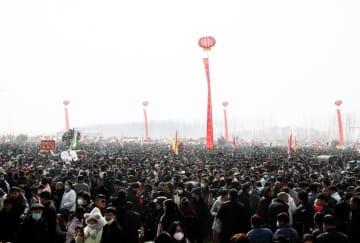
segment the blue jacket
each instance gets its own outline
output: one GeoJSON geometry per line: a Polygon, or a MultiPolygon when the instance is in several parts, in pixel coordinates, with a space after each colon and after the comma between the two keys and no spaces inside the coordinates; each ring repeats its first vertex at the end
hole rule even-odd
{"type": "Polygon", "coordinates": [[[289,239],[289,243],[298,243],[299,241],[299,239],[298,232],[293,228],[289,225],[281,225],[279,229],[275,231],[274,238],[275,240],[279,235],[283,235],[287,238],[289,239]]]}
{"type": "Polygon", "coordinates": [[[272,243],[273,235],[272,231],[268,228],[260,226],[255,226],[257,227],[253,227],[253,229],[248,232],[247,235],[249,238],[251,243],[272,243]]]}

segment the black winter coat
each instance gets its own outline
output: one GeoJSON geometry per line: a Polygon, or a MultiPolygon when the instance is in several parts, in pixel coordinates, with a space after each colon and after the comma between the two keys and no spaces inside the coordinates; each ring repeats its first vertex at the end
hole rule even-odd
{"type": "Polygon", "coordinates": [[[42,218],[41,219],[37,221],[33,219],[32,218],[30,214],[26,219],[25,217],[24,223],[20,225],[19,231],[17,235],[18,235],[18,240],[15,242],[20,243],[47,243],[52,242],[49,239],[48,228],[46,220],[42,218]]]}
{"type": "Polygon", "coordinates": [[[237,233],[247,233],[250,229],[250,213],[249,208],[247,208],[241,203],[236,200],[231,200],[222,204],[218,212],[217,217],[221,222],[221,234],[222,242],[230,242],[230,237],[237,233]]]}
{"type": "Polygon", "coordinates": [[[288,210],[289,206],[283,201],[277,198],[274,198],[269,206],[268,212],[269,220],[269,225],[270,229],[274,232],[277,230],[276,221],[277,221],[276,216],[280,213],[284,212],[288,213],[288,210]]]}
{"type": "Polygon", "coordinates": [[[109,243],[118,242],[120,243],[125,242],[125,238],[124,231],[116,220],[115,220],[109,225],[105,225],[103,228],[102,236],[101,239],[101,243],[109,243]]]}
{"type": "Polygon", "coordinates": [[[348,236],[340,232],[335,229],[331,229],[321,234],[316,237],[318,243],[350,243],[348,236]]]}

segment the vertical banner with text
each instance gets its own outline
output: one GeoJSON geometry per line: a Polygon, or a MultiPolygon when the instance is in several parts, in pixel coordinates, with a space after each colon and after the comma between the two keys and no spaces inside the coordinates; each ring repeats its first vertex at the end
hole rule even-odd
{"type": "Polygon", "coordinates": [[[207,80],[208,92],[207,111],[207,121],[206,140],[206,148],[208,149],[212,149],[214,148],[213,137],[213,133],[212,114],[212,109],[211,92],[210,79],[209,66],[209,62],[208,58],[203,58],[203,60],[205,67],[206,76],[207,80]]]}

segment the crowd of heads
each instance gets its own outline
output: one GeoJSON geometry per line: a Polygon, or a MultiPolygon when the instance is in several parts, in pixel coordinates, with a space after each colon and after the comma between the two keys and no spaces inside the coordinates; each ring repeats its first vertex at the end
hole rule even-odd
{"type": "MultiPolygon", "coordinates": [[[[122,224],[124,212],[130,209],[142,216],[139,223],[143,238],[148,226],[147,217],[150,212],[161,209],[169,215],[179,211],[184,215],[196,214],[193,210],[194,202],[204,201],[209,210],[217,198],[238,201],[241,194],[258,195],[257,205],[248,204],[252,216],[248,223],[254,226],[264,225],[264,219],[257,214],[258,202],[262,197],[272,199],[276,198],[288,204],[289,198],[293,198],[297,206],[304,202],[312,202],[316,211],[320,211],[335,199],[335,203],[348,200],[351,210],[360,206],[360,197],[354,196],[360,193],[360,168],[350,162],[360,160],[359,152],[351,148],[344,149],[326,148],[299,148],[289,156],[285,147],[255,147],[251,146],[234,148],[225,146],[206,151],[202,145],[187,145],[180,148],[178,156],[172,152],[169,145],[163,144],[108,143],[104,144],[95,143],[79,144],[77,148],[87,152],[85,156],[81,156],[75,161],[63,162],[58,154],[64,148],[59,144],[57,148],[58,153],[39,151],[38,144],[21,145],[6,143],[0,145],[0,198],[4,197],[0,210],[8,208],[13,198],[25,197],[27,206],[23,214],[31,214],[33,218],[41,217],[42,207],[50,202],[54,203],[58,215],[67,224],[74,216],[86,219],[84,226],[88,223],[99,223],[100,218],[87,214],[95,207],[100,209],[100,216],[105,218],[103,224],[116,219],[122,224]],[[77,201],[69,208],[63,205],[63,194],[73,190],[77,201]],[[317,165],[313,163],[316,157],[324,154],[336,156],[336,160],[326,163],[317,165]]],[[[189,238],[189,230],[182,220],[171,221],[168,228],[158,232],[153,226],[151,234],[147,239],[159,242],[169,234],[174,237],[184,238],[184,234],[189,238]]],[[[332,218],[321,217],[316,213],[314,217],[315,224],[333,225],[332,218]]],[[[292,219],[287,213],[277,214],[275,220],[281,224],[289,224],[292,219]]],[[[246,232],[239,232],[231,238],[231,242],[245,242],[246,232]]],[[[304,239],[311,236],[304,234],[304,239]]]]}

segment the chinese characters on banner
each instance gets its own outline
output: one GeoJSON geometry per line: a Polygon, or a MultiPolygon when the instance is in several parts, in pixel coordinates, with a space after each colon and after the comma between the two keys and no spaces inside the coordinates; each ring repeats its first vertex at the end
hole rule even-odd
{"type": "Polygon", "coordinates": [[[48,151],[55,150],[55,140],[41,140],[40,149],[40,150],[44,150],[48,151]]]}

